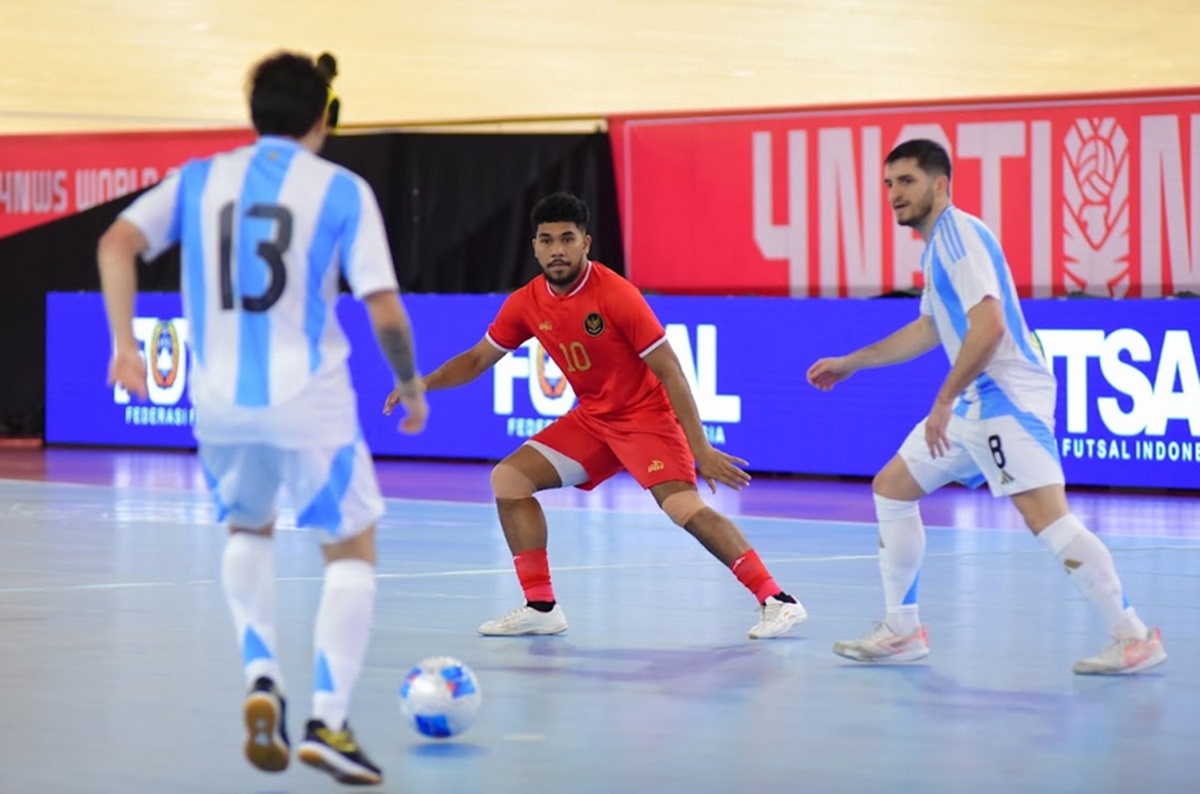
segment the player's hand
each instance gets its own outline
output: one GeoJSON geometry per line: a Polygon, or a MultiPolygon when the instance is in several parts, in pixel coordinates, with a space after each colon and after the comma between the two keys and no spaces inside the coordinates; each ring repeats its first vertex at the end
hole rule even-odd
{"type": "Polygon", "coordinates": [[[395,406],[402,403],[406,396],[412,397],[423,396],[426,390],[424,380],[418,377],[408,384],[397,384],[393,390],[389,394],[385,400],[382,412],[386,415],[390,415],[395,406]]]}
{"type": "Polygon", "coordinates": [[[940,400],[936,400],[925,422],[925,438],[932,457],[936,459],[950,452],[950,441],[948,437],[947,430],[953,410],[953,403],[944,402],[940,400]]]}
{"type": "Polygon", "coordinates": [[[418,378],[414,383],[399,385],[389,394],[385,401],[383,413],[390,416],[396,405],[403,405],[406,413],[398,426],[399,430],[407,434],[416,434],[422,432],[427,422],[429,407],[425,397],[424,381],[418,378]]]}
{"type": "Polygon", "coordinates": [[[116,349],[111,360],[107,381],[108,385],[119,385],[128,392],[137,396],[142,399],[147,399],[147,371],[145,359],[139,347],[116,349]]]}
{"type": "Polygon", "coordinates": [[[807,372],[807,381],[816,388],[825,391],[831,390],[835,384],[847,378],[856,371],[848,356],[822,358],[811,365],[807,372]]]}
{"type": "Polygon", "coordinates": [[[708,485],[713,493],[716,493],[716,482],[720,482],[736,490],[740,490],[750,484],[751,476],[740,467],[747,465],[746,460],[730,455],[709,445],[697,455],[697,469],[701,477],[708,485]]]}

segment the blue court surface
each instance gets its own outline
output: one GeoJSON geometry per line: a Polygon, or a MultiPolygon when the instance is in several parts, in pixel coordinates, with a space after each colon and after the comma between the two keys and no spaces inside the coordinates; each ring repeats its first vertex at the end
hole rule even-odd
{"type": "MultiPolygon", "coordinates": [[[[832,642],[866,633],[882,613],[868,483],[758,480],[742,495],[724,491],[710,502],[735,517],[782,586],[803,601],[811,618],[783,639],[751,642],[745,632],[756,620],[754,599],[626,477],[591,493],[559,492],[546,496],[554,587],[571,625],[566,635],[537,638],[482,638],[475,626],[518,605],[520,592],[487,491],[486,466],[383,462],[379,477],[390,497],[380,529],[379,587],[373,641],[351,710],[351,723],[364,748],[384,769],[387,792],[972,792],[1192,792],[1200,790],[1200,504],[1193,495],[1071,494],[1076,511],[1111,547],[1129,597],[1148,623],[1161,626],[1170,659],[1155,671],[1127,678],[1081,678],[1070,666],[1109,642],[1102,625],[1048,553],[1023,529],[1011,504],[960,489],[931,497],[921,603],[933,653],[920,663],[887,667],[861,666],[831,654],[832,642]],[[447,741],[426,740],[400,722],[396,690],[411,665],[428,655],[458,656],[476,671],[484,695],[479,720],[466,734],[447,741]]],[[[256,792],[331,792],[344,788],[296,761],[281,775],[258,772],[241,758],[243,679],[231,621],[217,580],[224,536],[189,454],[47,451],[0,455],[0,736],[0,792],[256,792]]],[[[311,628],[322,581],[315,535],[292,529],[285,508],[277,538],[279,654],[284,663],[292,738],[302,731],[312,678],[311,628]]]]}

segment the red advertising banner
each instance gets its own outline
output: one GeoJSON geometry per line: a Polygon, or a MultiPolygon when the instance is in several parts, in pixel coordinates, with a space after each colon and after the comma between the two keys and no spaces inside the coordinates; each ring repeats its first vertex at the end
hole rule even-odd
{"type": "Polygon", "coordinates": [[[253,130],[247,129],[164,132],[0,136],[0,238],[97,205],[156,183],[170,171],[192,158],[204,156],[251,142],[254,138],[253,130]]]}
{"type": "Polygon", "coordinates": [[[882,181],[883,159],[896,144],[914,137],[932,138],[946,145],[953,159],[952,199],[957,206],[982,218],[999,235],[1023,297],[1043,297],[1079,293],[1118,297],[1150,297],[1200,291],[1200,90],[1155,93],[754,112],[620,117],[609,120],[621,207],[627,274],[640,288],[664,293],[817,296],[873,296],[921,286],[919,236],[894,222],[882,181]]]}

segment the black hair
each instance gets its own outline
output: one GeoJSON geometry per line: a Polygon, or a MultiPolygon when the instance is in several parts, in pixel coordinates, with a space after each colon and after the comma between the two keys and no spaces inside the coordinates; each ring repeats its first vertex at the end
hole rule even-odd
{"type": "Polygon", "coordinates": [[[590,222],[590,214],[588,206],[584,201],[569,193],[563,192],[557,192],[543,198],[536,203],[531,213],[531,220],[535,235],[540,224],[563,222],[574,223],[583,233],[587,233],[590,222]]]}
{"type": "Polygon", "coordinates": [[[337,62],[335,56],[329,52],[323,52],[317,58],[315,62],[317,68],[329,83],[338,75],[337,62]]]}
{"type": "Polygon", "coordinates": [[[309,132],[325,112],[329,86],[311,58],[295,53],[282,52],[265,58],[254,67],[250,80],[250,114],[255,129],[261,135],[278,135],[299,139],[309,132]]]}
{"type": "Polygon", "coordinates": [[[327,104],[326,119],[328,128],[332,131],[337,127],[340,114],[340,98],[333,93],[332,84],[338,73],[337,60],[331,52],[322,52],[315,60],[316,67],[329,86],[327,94],[327,104]]]}
{"type": "Polygon", "coordinates": [[[885,164],[891,164],[902,159],[912,159],[916,160],[918,167],[928,175],[935,178],[944,174],[949,180],[952,169],[950,158],[945,148],[937,142],[929,139],[911,139],[896,146],[888,155],[885,160],[885,164]]]}

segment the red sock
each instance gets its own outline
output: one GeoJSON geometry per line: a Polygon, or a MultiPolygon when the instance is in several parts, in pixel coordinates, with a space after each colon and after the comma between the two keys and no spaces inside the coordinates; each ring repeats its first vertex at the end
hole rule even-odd
{"type": "Polygon", "coordinates": [[[764,603],[767,598],[782,592],[780,588],[769,573],[755,550],[751,549],[734,561],[730,567],[739,581],[756,596],[760,604],[764,603]]]}
{"type": "Polygon", "coordinates": [[[541,601],[552,602],[556,600],[553,592],[546,548],[529,550],[515,555],[513,559],[518,577],[527,601],[541,601]]]}

